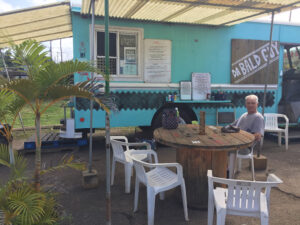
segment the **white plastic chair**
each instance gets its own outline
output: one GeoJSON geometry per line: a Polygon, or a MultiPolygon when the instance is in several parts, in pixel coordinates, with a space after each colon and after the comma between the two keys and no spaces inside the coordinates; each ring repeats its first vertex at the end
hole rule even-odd
{"type": "Polygon", "coordinates": [[[160,193],[160,199],[163,200],[164,198],[164,191],[172,189],[178,186],[181,186],[181,190],[184,212],[185,220],[188,221],[187,201],[186,194],[185,182],[183,177],[182,166],[178,163],[158,163],[157,156],[155,151],[153,155],[156,163],[149,163],[143,162],[137,159],[138,154],[143,154],[143,150],[139,150],[130,153],[132,157],[136,173],[135,193],[134,200],[134,212],[136,212],[138,208],[139,183],[143,183],[147,188],[147,205],[148,221],[148,225],[154,225],[155,199],[157,194],[160,193]],[[167,168],[169,167],[176,168],[176,173],[167,168]],[[145,171],[146,167],[149,171],[145,171]]]}
{"type": "Polygon", "coordinates": [[[253,155],[253,151],[255,146],[257,142],[253,142],[255,143],[248,149],[244,149],[247,151],[246,154],[242,154],[239,150],[236,155],[236,156],[238,163],[238,171],[241,171],[242,163],[242,159],[250,159],[251,161],[252,178],[253,182],[255,179],[254,162],[253,155]]]}
{"type": "Polygon", "coordinates": [[[217,218],[217,225],[225,225],[226,214],[232,215],[245,216],[260,218],[261,222],[261,225],[268,225],[269,215],[270,193],[272,187],[275,187],[282,182],[276,175],[270,174],[265,182],[257,181],[253,181],[237,180],[214,177],[212,175],[212,171],[208,170],[207,174],[208,178],[208,186],[209,190],[208,203],[208,225],[212,225],[213,223],[214,208],[216,208],[217,218]],[[225,184],[229,187],[227,188],[219,188],[221,187],[214,188],[214,183],[225,184]]]}
{"type": "MultiPolygon", "coordinates": [[[[125,193],[130,193],[130,188],[132,172],[133,164],[131,157],[129,156],[129,152],[134,151],[134,149],[130,149],[131,147],[136,148],[146,147],[147,150],[150,150],[151,148],[150,144],[145,142],[146,143],[128,143],[128,141],[127,137],[123,136],[111,136],[110,139],[113,152],[112,164],[111,181],[111,185],[115,184],[114,183],[115,167],[116,162],[118,162],[124,164],[125,174],[125,193]]],[[[139,157],[140,160],[144,160],[148,158],[150,159],[146,151],[144,154],[140,154],[139,157]]]]}
{"type": "MultiPolygon", "coordinates": [[[[281,141],[282,133],[284,133],[285,137],[285,147],[287,151],[288,149],[288,130],[289,120],[286,115],[282,114],[270,113],[266,113],[264,114],[265,120],[265,125],[264,132],[273,132],[278,133],[278,145],[281,146],[281,141]],[[285,120],[285,128],[283,129],[278,127],[278,118],[284,118],[285,120]]],[[[261,145],[263,145],[263,137],[262,140],[261,145]]]]}

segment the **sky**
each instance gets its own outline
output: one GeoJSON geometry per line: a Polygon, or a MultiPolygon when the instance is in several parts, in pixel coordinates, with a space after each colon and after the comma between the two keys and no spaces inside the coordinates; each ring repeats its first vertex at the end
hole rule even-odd
{"type": "MultiPolygon", "coordinates": [[[[63,0],[0,0],[0,13],[8,11],[14,10],[31,7],[62,1],[63,0]]],[[[291,22],[300,25],[300,7],[299,9],[293,10],[292,13],[288,12],[281,13],[275,15],[275,22],[279,23],[283,22],[286,23],[291,22]]],[[[62,59],[64,60],[73,59],[73,42],[71,37],[66,39],[62,39],[62,59]]],[[[59,61],[61,60],[60,45],[60,41],[55,39],[52,43],[53,60],[59,61]]],[[[270,21],[271,16],[263,17],[255,20],[255,21],[266,22],[270,21]]],[[[71,0],[71,5],[81,5],[81,0],[71,0]]],[[[50,45],[49,42],[44,43],[49,49],[50,45]]]]}

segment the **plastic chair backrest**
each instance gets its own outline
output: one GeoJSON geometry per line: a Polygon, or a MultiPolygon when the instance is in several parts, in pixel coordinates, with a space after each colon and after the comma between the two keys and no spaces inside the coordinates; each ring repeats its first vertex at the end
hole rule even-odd
{"type": "Polygon", "coordinates": [[[136,175],[139,179],[141,181],[145,184],[147,184],[146,172],[144,167],[143,165],[144,163],[140,161],[135,159],[133,154],[129,155],[132,157],[134,166],[135,167],[136,175]]]}
{"type": "Polygon", "coordinates": [[[247,182],[237,181],[230,184],[228,186],[228,193],[227,204],[227,208],[230,209],[241,211],[259,211],[260,209],[260,201],[261,191],[264,186],[265,188],[265,185],[260,185],[253,182],[247,182]]]}
{"type": "Polygon", "coordinates": [[[270,113],[266,113],[264,114],[265,120],[265,129],[277,129],[278,127],[278,116],[279,115],[270,113]]]}
{"type": "Polygon", "coordinates": [[[122,136],[112,136],[110,137],[111,141],[111,144],[113,152],[114,157],[120,160],[125,161],[126,161],[125,155],[124,152],[124,146],[126,151],[127,149],[128,151],[128,145],[125,144],[128,144],[128,139],[126,137],[122,136]],[[118,140],[124,140],[123,142],[118,140]]]}
{"type": "Polygon", "coordinates": [[[264,182],[258,181],[249,181],[229,179],[214,177],[208,174],[209,186],[209,194],[211,194],[211,188],[213,188],[213,182],[224,184],[228,185],[227,207],[229,209],[237,211],[250,212],[256,212],[260,211],[260,202],[261,194],[262,190],[265,190],[266,197],[268,202],[269,202],[270,191],[271,187],[275,187],[280,183],[282,183],[282,181],[274,175],[270,174],[268,178],[268,181],[264,182]]]}

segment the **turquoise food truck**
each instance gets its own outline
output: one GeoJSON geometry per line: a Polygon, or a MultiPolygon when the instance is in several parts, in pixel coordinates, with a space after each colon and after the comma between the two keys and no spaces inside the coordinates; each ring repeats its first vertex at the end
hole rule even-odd
{"type": "MultiPolygon", "coordinates": [[[[110,18],[109,37],[110,44],[109,49],[110,71],[111,76],[110,87],[111,92],[115,98],[119,111],[110,115],[111,127],[144,126],[150,126],[154,128],[160,126],[163,109],[177,106],[181,118],[187,123],[198,119],[199,110],[206,111],[206,124],[218,124],[222,112],[233,112],[237,119],[244,111],[244,96],[255,93],[260,99],[260,111],[262,105],[266,72],[267,58],[270,50],[270,74],[268,81],[265,112],[281,112],[287,114],[292,111],[294,117],[292,122],[297,123],[300,112],[297,102],[297,95],[286,97],[290,85],[294,84],[294,81],[289,81],[283,86],[283,82],[291,72],[296,81],[300,76],[299,69],[290,65],[289,60],[292,53],[294,65],[299,57],[300,37],[300,26],[279,24],[274,24],[272,37],[273,41],[270,49],[268,44],[270,28],[270,23],[248,22],[230,26],[213,26],[189,24],[160,22],[141,20],[114,18],[110,18]],[[210,94],[203,99],[197,100],[181,100],[180,81],[192,81],[192,73],[204,73],[209,74],[210,94]],[[169,95],[176,96],[177,100],[169,101],[169,95]],[[294,98],[294,103],[290,104],[287,98],[294,98]],[[208,96],[209,100],[205,100],[208,96]]],[[[96,16],[95,21],[94,49],[91,49],[91,17],[81,14],[81,8],[73,7],[72,12],[73,42],[74,59],[83,60],[91,60],[91,51],[93,51],[99,68],[104,70],[104,16],[96,16]]],[[[76,98],[75,117],[76,130],[89,128],[90,120],[89,103],[76,98]]],[[[105,128],[105,112],[99,108],[94,107],[93,128],[105,128]]],[[[88,73],[81,73],[74,76],[75,83],[89,79],[92,75],[88,73]]],[[[299,92],[297,88],[293,85],[294,91],[299,92]]],[[[98,82],[102,82],[101,75],[98,82]]]]}

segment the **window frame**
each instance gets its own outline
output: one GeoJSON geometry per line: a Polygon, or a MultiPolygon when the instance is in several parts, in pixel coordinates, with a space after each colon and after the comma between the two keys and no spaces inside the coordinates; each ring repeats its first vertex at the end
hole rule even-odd
{"type": "MultiPolygon", "coordinates": [[[[144,73],[143,69],[144,69],[143,51],[143,47],[144,33],[143,28],[129,27],[110,26],[109,28],[109,32],[112,33],[116,33],[117,35],[116,39],[117,43],[116,50],[117,48],[117,60],[116,64],[117,68],[116,67],[117,74],[115,75],[111,75],[111,80],[114,81],[143,81],[144,77],[144,73]],[[137,51],[136,51],[138,55],[137,58],[137,71],[138,71],[137,75],[129,75],[120,74],[120,43],[119,36],[121,32],[130,34],[131,33],[136,33],[137,35],[137,51]]],[[[97,32],[105,32],[105,28],[104,25],[95,25],[94,40],[94,49],[89,52],[95,51],[94,52],[94,61],[97,60],[97,32]]],[[[91,29],[91,24],[90,27],[90,38],[92,34],[91,29]]],[[[91,49],[91,45],[90,43],[90,47],[91,49]]],[[[90,57],[91,59],[91,55],[90,53],[90,57]]],[[[90,42],[91,44],[91,39],[90,42]]]]}

